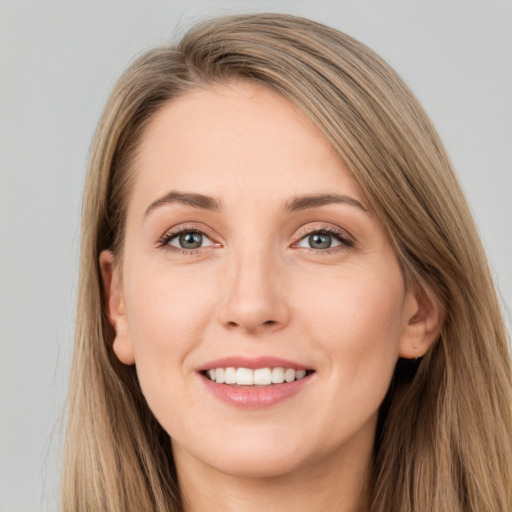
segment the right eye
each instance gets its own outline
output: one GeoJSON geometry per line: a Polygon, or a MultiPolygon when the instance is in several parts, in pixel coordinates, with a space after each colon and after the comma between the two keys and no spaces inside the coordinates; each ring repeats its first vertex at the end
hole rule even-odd
{"type": "Polygon", "coordinates": [[[215,245],[205,234],[196,230],[185,230],[167,235],[163,241],[163,245],[167,245],[181,249],[190,250],[195,250],[201,248],[215,245]]]}

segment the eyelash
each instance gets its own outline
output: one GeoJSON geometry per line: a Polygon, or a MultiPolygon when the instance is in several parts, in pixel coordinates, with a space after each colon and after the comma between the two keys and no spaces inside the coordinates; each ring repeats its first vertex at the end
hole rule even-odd
{"type": "Polygon", "coordinates": [[[205,247],[201,247],[196,249],[188,249],[171,246],[169,242],[181,234],[186,233],[192,233],[199,234],[212,241],[212,246],[221,246],[212,240],[212,238],[205,233],[204,229],[200,229],[199,227],[195,226],[185,225],[187,226],[181,226],[166,232],[162,238],[158,240],[157,247],[174,252],[177,251],[183,254],[187,255],[191,255],[196,254],[199,249],[205,249],[205,247]]]}
{"type": "MultiPolygon", "coordinates": [[[[340,245],[324,249],[306,248],[302,248],[315,253],[328,254],[354,247],[355,243],[352,239],[348,237],[344,231],[328,226],[321,226],[317,228],[302,231],[297,241],[292,244],[292,247],[297,248],[299,243],[309,236],[316,234],[324,234],[334,237],[340,244],[340,245]]],[[[177,251],[187,255],[196,254],[200,249],[204,249],[209,247],[200,247],[196,249],[188,249],[171,246],[169,242],[181,234],[186,233],[196,233],[202,235],[213,242],[213,246],[220,246],[220,244],[215,242],[201,229],[196,226],[182,226],[165,233],[163,237],[157,241],[157,246],[173,252],[177,251]]]]}
{"type": "Polygon", "coordinates": [[[305,249],[314,253],[329,254],[349,249],[355,246],[355,241],[342,230],[329,226],[321,226],[314,229],[306,230],[300,233],[300,238],[292,245],[295,247],[306,238],[314,234],[322,234],[331,236],[338,241],[340,245],[324,249],[306,248],[305,249]]]}

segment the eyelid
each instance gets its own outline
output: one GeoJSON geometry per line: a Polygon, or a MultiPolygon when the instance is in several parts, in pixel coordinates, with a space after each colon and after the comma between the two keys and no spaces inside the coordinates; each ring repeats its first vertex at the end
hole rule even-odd
{"type": "MultiPolygon", "coordinates": [[[[174,250],[178,250],[187,253],[193,252],[212,247],[222,247],[222,244],[216,241],[209,228],[199,223],[184,223],[169,229],[157,240],[157,247],[165,247],[174,250]],[[186,249],[170,245],[169,241],[180,234],[185,232],[193,232],[200,233],[211,242],[211,245],[194,249],[186,249]]],[[[348,231],[337,226],[323,223],[319,224],[312,223],[308,223],[296,232],[295,239],[291,247],[298,248],[301,241],[308,236],[315,233],[325,233],[333,236],[340,242],[339,245],[324,249],[304,248],[316,252],[328,253],[330,251],[343,250],[354,246],[356,242],[354,238],[348,231]]]]}
{"type": "Polygon", "coordinates": [[[186,223],[175,226],[166,231],[157,241],[157,247],[165,247],[185,252],[192,252],[211,247],[221,247],[220,243],[216,241],[214,236],[210,234],[210,230],[206,226],[194,223],[186,223]],[[211,245],[194,249],[186,249],[170,245],[169,241],[185,232],[192,232],[201,234],[211,242],[211,245]]]}
{"type": "Polygon", "coordinates": [[[334,236],[340,243],[339,245],[324,249],[304,248],[312,251],[326,253],[331,250],[333,251],[346,249],[354,246],[356,242],[353,236],[345,230],[336,226],[325,224],[313,224],[309,223],[298,230],[296,236],[296,240],[291,246],[295,248],[299,247],[299,243],[305,238],[315,233],[325,233],[334,236]]]}

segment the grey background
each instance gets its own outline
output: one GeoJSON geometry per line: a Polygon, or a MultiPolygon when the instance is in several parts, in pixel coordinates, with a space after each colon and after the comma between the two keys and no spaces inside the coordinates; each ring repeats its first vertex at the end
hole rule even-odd
{"type": "Polygon", "coordinates": [[[341,29],[369,45],[393,65],[421,100],[441,134],[472,206],[506,307],[512,305],[512,273],[510,267],[512,251],[512,3],[492,1],[312,1],[226,1],[222,2],[148,1],[107,1],[69,2],[0,0],[0,512],[55,510],[62,429],[60,421],[72,349],[76,284],[80,198],[90,139],[108,93],[131,58],[145,48],[176,38],[190,24],[209,15],[273,10],[306,16],[341,29]]]}

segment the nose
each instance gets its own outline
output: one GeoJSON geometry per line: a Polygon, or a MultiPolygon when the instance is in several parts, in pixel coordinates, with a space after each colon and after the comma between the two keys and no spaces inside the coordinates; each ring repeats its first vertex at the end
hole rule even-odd
{"type": "Polygon", "coordinates": [[[289,322],[290,314],[284,280],[283,270],[278,261],[273,258],[269,252],[265,253],[242,256],[238,255],[234,263],[229,265],[230,269],[225,276],[221,276],[225,293],[219,309],[219,321],[226,327],[230,329],[238,329],[252,334],[276,331],[281,329],[289,322]]]}

